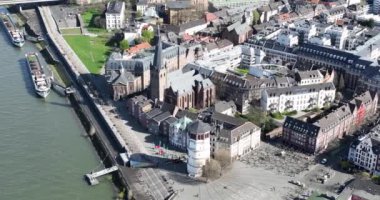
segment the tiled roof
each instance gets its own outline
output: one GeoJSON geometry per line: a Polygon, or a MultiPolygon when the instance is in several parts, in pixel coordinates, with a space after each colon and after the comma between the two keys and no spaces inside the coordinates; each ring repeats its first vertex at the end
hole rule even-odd
{"type": "Polygon", "coordinates": [[[191,133],[196,134],[205,133],[211,131],[211,127],[209,126],[210,125],[201,121],[198,120],[192,123],[188,126],[188,131],[191,133]]]}
{"type": "Polygon", "coordinates": [[[244,120],[234,117],[220,113],[216,112],[214,112],[211,117],[213,121],[218,121],[229,124],[235,126],[240,126],[244,124],[245,122],[244,120]]]}
{"type": "Polygon", "coordinates": [[[159,123],[170,117],[172,115],[168,112],[163,112],[165,113],[162,113],[154,117],[152,120],[159,123]]]}
{"type": "Polygon", "coordinates": [[[124,5],[124,2],[114,1],[111,2],[110,1],[107,7],[107,11],[105,12],[110,13],[121,13],[122,9],[124,5]]]}
{"type": "Polygon", "coordinates": [[[270,96],[278,96],[286,94],[284,95],[300,94],[304,93],[317,92],[321,90],[335,90],[335,87],[333,83],[329,82],[328,83],[324,83],[308,85],[295,86],[291,87],[279,88],[272,88],[266,89],[266,93],[270,96]]]}
{"type": "Polygon", "coordinates": [[[148,42],[144,42],[144,43],[139,44],[129,48],[127,52],[131,54],[133,54],[137,53],[142,50],[144,49],[151,48],[151,46],[148,42]]]}
{"type": "Polygon", "coordinates": [[[318,135],[320,128],[317,126],[313,124],[294,118],[287,116],[282,127],[290,129],[299,133],[308,135],[314,137],[318,135]]]}

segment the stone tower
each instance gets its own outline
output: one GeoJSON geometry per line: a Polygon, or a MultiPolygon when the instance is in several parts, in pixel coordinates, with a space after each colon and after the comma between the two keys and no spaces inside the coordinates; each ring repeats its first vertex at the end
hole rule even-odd
{"type": "Polygon", "coordinates": [[[187,169],[189,176],[194,177],[198,177],[202,176],[203,172],[203,167],[210,158],[210,135],[211,127],[207,124],[199,120],[194,122],[187,127],[188,131],[188,138],[187,136],[188,141],[187,145],[188,155],[187,169]]]}
{"type": "Polygon", "coordinates": [[[155,48],[155,52],[154,56],[153,65],[151,65],[151,71],[150,69],[151,74],[150,93],[150,98],[153,100],[157,100],[163,102],[164,100],[164,94],[167,83],[167,70],[166,65],[163,64],[162,45],[159,26],[158,28],[157,35],[157,43],[155,48]]]}

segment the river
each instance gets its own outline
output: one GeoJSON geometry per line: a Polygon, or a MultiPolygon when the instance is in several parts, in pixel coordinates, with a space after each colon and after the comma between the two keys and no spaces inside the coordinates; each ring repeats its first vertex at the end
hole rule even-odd
{"type": "Polygon", "coordinates": [[[83,179],[83,175],[95,169],[99,169],[100,159],[97,155],[90,141],[84,137],[85,133],[66,98],[61,97],[52,91],[46,99],[37,98],[34,92],[32,83],[28,75],[24,57],[25,53],[37,50],[33,44],[27,42],[22,49],[13,47],[4,31],[4,27],[0,26],[0,127],[0,200],[7,200],[46,200],[74,200],[81,199],[102,200],[113,199],[114,194],[112,184],[109,177],[104,177],[99,185],[90,187],[83,179]]]}

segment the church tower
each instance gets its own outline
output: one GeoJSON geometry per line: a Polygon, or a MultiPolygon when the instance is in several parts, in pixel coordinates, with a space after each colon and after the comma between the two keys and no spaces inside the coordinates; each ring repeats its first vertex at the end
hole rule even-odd
{"type": "Polygon", "coordinates": [[[164,94],[167,83],[167,69],[163,62],[162,48],[162,44],[159,26],[158,28],[157,39],[157,43],[155,49],[155,51],[153,63],[150,70],[151,74],[150,93],[150,97],[152,100],[156,100],[163,102],[164,100],[164,94]]]}

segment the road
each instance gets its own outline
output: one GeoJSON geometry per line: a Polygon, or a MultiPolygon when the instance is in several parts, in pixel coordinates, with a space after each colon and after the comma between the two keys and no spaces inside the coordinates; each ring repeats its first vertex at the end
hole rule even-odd
{"type": "Polygon", "coordinates": [[[36,3],[43,3],[54,2],[58,2],[62,1],[63,3],[63,0],[0,0],[0,5],[10,5],[19,4],[36,3]]]}

